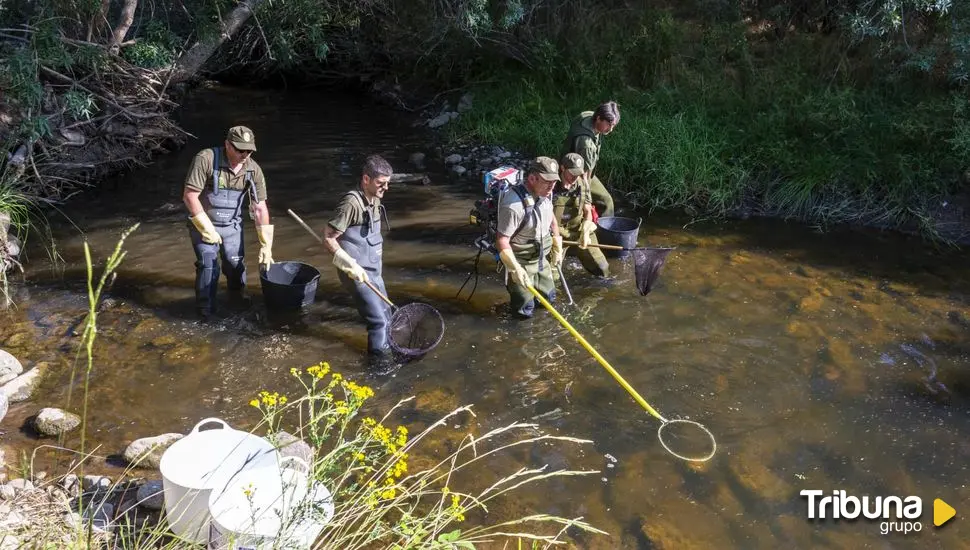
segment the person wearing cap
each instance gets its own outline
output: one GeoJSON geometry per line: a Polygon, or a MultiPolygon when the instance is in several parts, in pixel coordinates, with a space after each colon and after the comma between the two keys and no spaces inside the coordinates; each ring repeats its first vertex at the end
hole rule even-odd
{"type": "Polygon", "coordinates": [[[511,186],[499,200],[496,247],[507,274],[506,287],[509,293],[511,310],[520,317],[529,318],[534,314],[535,298],[527,286],[532,286],[550,301],[555,300],[555,289],[552,269],[560,267],[563,257],[562,239],[553,211],[551,197],[553,188],[560,178],[558,162],[548,157],[541,156],[531,161],[524,184],[511,186]]]}
{"type": "Polygon", "coordinates": [[[189,232],[196,258],[196,276],[195,287],[197,311],[205,320],[215,312],[221,260],[221,271],[226,275],[230,299],[238,304],[245,301],[246,271],[244,260],[243,203],[249,197],[250,216],[255,220],[256,232],[260,245],[258,261],[261,268],[266,269],[272,264],[273,230],[266,201],[266,184],[263,172],[251,155],[257,150],[254,133],[244,125],[231,127],[222,146],[204,149],[195,155],[184,184],[183,201],[189,212],[189,232]]]}
{"type": "Polygon", "coordinates": [[[567,153],[560,162],[560,182],[556,184],[553,194],[553,212],[563,239],[579,242],[578,248],[571,246],[566,249],[566,253],[577,256],[585,269],[590,273],[599,277],[609,277],[609,265],[602,251],[594,245],[598,244],[595,233],[597,226],[592,220],[592,199],[588,183],[585,176],[584,162],[581,156],[575,153],[567,153]]]}
{"type": "Polygon", "coordinates": [[[362,169],[361,179],[357,188],[344,194],[337,205],[334,217],[330,219],[325,229],[324,247],[333,255],[333,263],[338,270],[338,277],[342,285],[354,298],[358,313],[366,323],[368,336],[368,351],[372,366],[385,367],[393,359],[388,340],[389,309],[380,297],[365,284],[369,282],[386,297],[386,292],[382,274],[382,256],[383,250],[382,219],[387,219],[381,201],[388,188],[393,171],[389,163],[379,155],[371,155],[366,159],[362,169]]]}
{"type": "Polygon", "coordinates": [[[614,215],[614,203],[612,197],[598,177],[593,174],[600,157],[601,145],[601,136],[609,134],[619,122],[620,116],[618,105],[613,100],[600,105],[595,111],[584,111],[572,122],[562,147],[560,158],[568,153],[577,153],[584,159],[586,179],[589,183],[593,204],[597,210],[594,218],[600,216],[608,217],[614,215]]]}

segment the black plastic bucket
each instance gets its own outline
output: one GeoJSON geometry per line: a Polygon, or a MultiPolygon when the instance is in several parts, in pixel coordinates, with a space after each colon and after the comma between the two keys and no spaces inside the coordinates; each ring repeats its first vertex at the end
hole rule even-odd
{"type": "MultiPolygon", "coordinates": [[[[598,227],[596,234],[600,244],[621,246],[626,249],[632,249],[637,247],[638,232],[643,218],[636,219],[621,217],[600,217],[596,223],[598,227]]],[[[608,257],[625,258],[632,253],[628,250],[617,250],[603,249],[604,254],[608,257]]]]}
{"type": "Polygon", "coordinates": [[[300,262],[290,261],[273,263],[268,270],[260,273],[260,283],[267,310],[293,310],[308,306],[314,302],[320,273],[315,267],[300,262]]]}

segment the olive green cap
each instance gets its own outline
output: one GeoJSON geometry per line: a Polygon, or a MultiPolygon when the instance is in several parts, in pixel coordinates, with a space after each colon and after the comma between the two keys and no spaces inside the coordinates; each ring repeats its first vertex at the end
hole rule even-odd
{"type": "Polygon", "coordinates": [[[578,153],[567,153],[560,162],[561,167],[566,169],[572,176],[581,176],[584,172],[584,160],[578,153]]]}
{"type": "Polygon", "coordinates": [[[529,169],[529,173],[535,173],[547,181],[555,182],[560,180],[558,163],[553,159],[545,156],[541,156],[534,159],[530,165],[529,169]]]}
{"type": "Polygon", "coordinates": [[[246,150],[255,152],[257,150],[256,146],[254,133],[248,127],[242,126],[235,126],[229,129],[226,140],[230,142],[236,149],[246,151],[246,150]]]}

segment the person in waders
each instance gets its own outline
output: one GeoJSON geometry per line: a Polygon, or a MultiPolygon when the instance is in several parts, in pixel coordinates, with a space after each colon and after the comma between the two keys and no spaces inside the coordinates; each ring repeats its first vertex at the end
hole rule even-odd
{"type": "Polygon", "coordinates": [[[372,367],[382,368],[390,365],[394,361],[388,338],[389,308],[378,295],[365,284],[367,280],[386,297],[386,292],[382,274],[383,239],[381,234],[382,222],[386,217],[381,200],[388,188],[393,170],[389,163],[379,155],[371,155],[365,160],[359,187],[344,194],[337,205],[334,217],[330,219],[325,230],[325,247],[331,253],[342,285],[354,298],[357,309],[367,326],[369,359],[372,367]]]}
{"type": "Polygon", "coordinates": [[[566,249],[566,255],[576,256],[587,271],[597,277],[609,277],[609,265],[601,250],[593,245],[599,244],[595,233],[597,227],[592,218],[593,207],[590,189],[585,177],[584,162],[581,156],[575,153],[568,153],[560,160],[560,180],[554,188],[552,201],[554,215],[562,239],[579,242],[578,247],[571,246],[566,249]]]}
{"type": "Polygon", "coordinates": [[[552,270],[560,266],[563,259],[562,239],[553,212],[551,196],[553,187],[559,180],[559,167],[556,161],[548,157],[538,157],[530,164],[524,184],[510,186],[499,199],[496,244],[499,253],[499,258],[506,270],[506,287],[509,293],[511,311],[519,317],[528,318],[533,315],[536,299],[525,285],[530,284],[551,302],[556,298],[552,270]]]}
{"type": "Polygon", "coordinates": [[[569,153],[577,153],[583,158],[585,169],[585,176],[589,183],[592,200],[595,210],[593,219],[594,223],[599,216],[609,217],[614,215],[614,201],[601,180],[593,174],[600,157],[601,145],[601,136],[609,134],[619,122],[620,116],[618,106],[614,100],[600,105],[595,111],[584,111],[572,122],[562,147],[560,158],[569,153]]]}
{"type": "Polygon", "coordinates": [[[235,305],[244,305],[249,301],[245,295],[246,277],[243,222],[243,202],[249,197],[250,217],[255,220],[256,232],[260,245],[258,260],[261,269],[266,269],[273,263],[272,252],[274,226],[270,224],[265,177],[260,167],[251,156],[256,150],[254,132],[245,126],[231,127],[222,146],[205,149],[195,155],[184,184],[183,201],[189,213],[188,229],[196,260],[195,296],[197,313],[205,321],[216,312],[216,297],[221,270],[226,277],[230,301],[235,305]]]}

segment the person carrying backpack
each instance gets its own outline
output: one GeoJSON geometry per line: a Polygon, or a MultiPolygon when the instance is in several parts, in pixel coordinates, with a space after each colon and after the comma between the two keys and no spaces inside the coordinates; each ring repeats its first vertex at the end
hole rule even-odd
{"type": "Polygon", "coordinates": [[[563,257],[562,239],[553,211],[551,196],[553,188],[560,178],[558,163],[552,158],[541,156],[533,160],[529,167],[524,183],[512,186],[503,193],[499,201],[496,246],[507,274],[506,287],[510,296],[510,308],[518,317],[529,318],[534,314],[535,298],[526,285],[531,285],[550,301],[555,300],[555,289],[552,269],[560,267],[563,257]]]}

